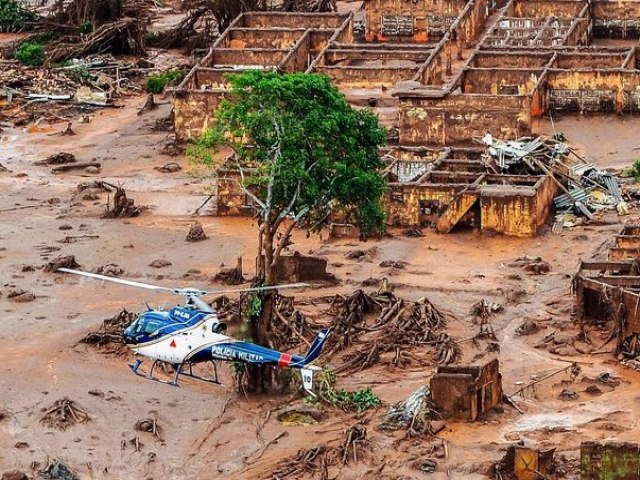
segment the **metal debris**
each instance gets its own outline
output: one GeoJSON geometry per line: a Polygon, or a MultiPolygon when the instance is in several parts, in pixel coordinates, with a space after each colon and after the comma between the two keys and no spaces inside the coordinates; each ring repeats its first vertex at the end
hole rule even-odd
{"type": "Polygon", "coordinates": [[[605,209],[616,209],[621,216],[629,213],[629,204],[624,201],[618,179],[615,175],[599,169],[593,164],[586,161],[568,146],[563,135],[556,135],[552,138],[526,137],[511,141],[496,140],[491,134],[486,134],[481,140],[488,148],[482,159],[493,170],[506,174],[545,174],[551,176],[562,193],[553,199],[557,214],[552,231],[557,234],[564,228],[570,228],[583,223],[583,219],[592,220],[595,213],[605,209]]]}

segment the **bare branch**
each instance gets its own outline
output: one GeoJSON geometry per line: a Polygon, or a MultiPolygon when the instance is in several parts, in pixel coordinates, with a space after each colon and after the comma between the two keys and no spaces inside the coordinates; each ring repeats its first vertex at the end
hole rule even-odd
{"type": "Polygon", "coordinates": [[[236,161],[241,178],[241,182],[236,181],[243,192],[247,195],[255,202],[259,205],[260,209],[264,212],[266,209],[266,205],[253,194],[250,190],[245,187],[245,179],[244,170],[242,166],[239,161],[236,161]]]}

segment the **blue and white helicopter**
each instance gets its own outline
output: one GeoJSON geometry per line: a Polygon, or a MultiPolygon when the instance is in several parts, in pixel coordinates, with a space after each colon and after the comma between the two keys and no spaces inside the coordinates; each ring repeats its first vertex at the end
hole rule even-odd
{"type": "Polygon", "coordinates": [[[215,360],[236,361],[257,365],[268,365],[301,369],[304,389],[313,395],[313,372],[321,369],[311,364],[319,355],[329,333],[328,329],[321,329],[305,355],[287,354],[258,345],[238,340],[225,335],[227,325],[220,321],[214,309],[201,298],[206,295],[260,291],[272,289],[293,288],[308,286],[300,283],[275,286],[219,291],[205,291],[193,288],[173,288],[149,284],[60,267],[58,271],[158,292],[168,292],[186,297],[185,306],[175,306],[169,310],[151,309],[142,313],[123,333],[123,341],[136,354],[152,359],[153,363],[150,370],[146,375],[138,370],[143,361],[138,359],[130,367],[135,374],[152,380],[177,386],[180,374],[213,383],[219,383],[215,360]],[[153,374],[158,362],[166,362],[172,365],[175,371],[175,378],[170,382],[157,378],[153,374]],[[213,369],[213,378],[207,378],[193,374],[193,364],[211,362],[213,369]]]}

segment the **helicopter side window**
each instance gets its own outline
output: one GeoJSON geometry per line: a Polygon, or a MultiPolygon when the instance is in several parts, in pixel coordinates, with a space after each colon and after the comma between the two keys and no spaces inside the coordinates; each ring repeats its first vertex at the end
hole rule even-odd
{"type": "Polygon", "coordinates": [[[150,321],[146,322],[145,321],[144,329],[144,333],[150,335],[154,333],[159,329],[159,325],[155,322],[150,321]]]}

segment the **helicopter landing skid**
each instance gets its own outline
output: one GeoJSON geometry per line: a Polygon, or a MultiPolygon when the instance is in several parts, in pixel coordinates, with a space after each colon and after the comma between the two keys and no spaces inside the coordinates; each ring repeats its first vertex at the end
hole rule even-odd
{"type": "Polygon", "coordinates": [[[139,368],[144,361],[139,359],[134,362],[136,363],[129,365],[133,373],[143,378],[154,381],[179,387],[178,380],[179,376],[182,375],[197,379],[208,383],[221,384],[218,378],[217,366],[216,366],[215,362],[211,361],[213,368],[213,378],[208,378],[197,375],[193,373],[193,364],[190,362],[186,362],[181,364],[173,365],[175,371],[175,375],[173,381],[164,380],[153,376],[153,373],[157,365],[161,361],[157,360],[154,361],[148,375],[138,371],[139,368]],[[188,364],[189,368],[188,372],[181,371],[185,364],[188,364]]]}

